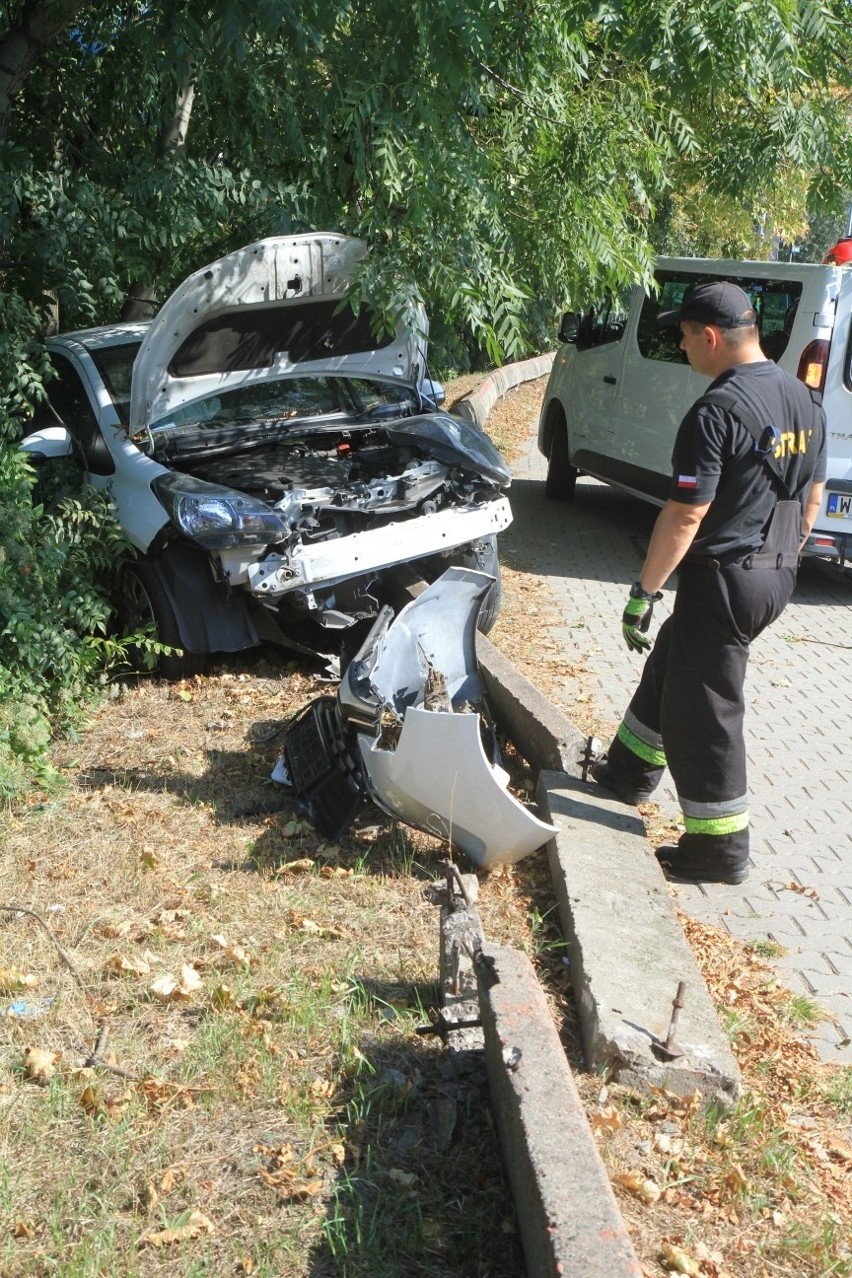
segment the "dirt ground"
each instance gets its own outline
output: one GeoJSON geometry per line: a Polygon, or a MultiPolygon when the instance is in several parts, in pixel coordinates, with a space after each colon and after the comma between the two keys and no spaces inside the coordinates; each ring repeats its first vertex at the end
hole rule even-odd
{"type": "MultiPolygon", "coordinates": [[[[442,1275],[514,1278],[524,1267],[482,1080],[451,1075],[438,1039],[418,1035],[437,999],[437,885],[449,849],[366,806],[340,845],[321,840],[270,776],[287,723],[309,700],[332,690],[320,673],[268,652],[222,663],[203,676],[171,686],[150,678],[116,682],[79,735],[56,743],[54,756],[65,785],[0,815],[0,1001],[6,1014],[0,1028],[0,1271],[5,1278],[179,1275],[442,1275]]],[[[848,1072],[824,1067],[795,1031],[807,1013],[777,986],[760,953],[685,919],[685,927],[741,1063],[747,1094],[733,1113],[706,1115],[694,1100],[638,1096],[585,1073],[545,860],[535,857],[481,879],[480,910],[488,939],[523,949],[534,961],[580,1086],[590,1121],[646,1275],[756,1278],[852,1275],[852,1084],[848,1072]]],[[[491,638],[546,694],[563,670],[548,626],[557,622],[544,585],[521,574],[505,572],[503,613],[491,638]]],[[[488,431],[508,457],[526,437],[544,385],[535,382],[507,395],[492,413],[488,431]]],[[[505,742],[513,792],[528,797],[535,778],[505,742]]],[[[481,379],[452,383],[449,402],[481,379]]]]}

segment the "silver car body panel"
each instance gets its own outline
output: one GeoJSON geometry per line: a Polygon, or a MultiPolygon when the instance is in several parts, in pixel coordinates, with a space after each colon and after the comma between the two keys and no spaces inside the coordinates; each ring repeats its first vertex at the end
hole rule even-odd
{"type": "Polygon", "coordinates": [[[542,847],[557,833],[554,827],[538,819],[507,791],[508,774],[488,762],[483,749],[478,715],[435,712],[413,706],[406,711],[398,744],[394,751],[382,750],[374,739],[361,734],[358,739],[369,788],[375,801],[389,813],[450,843],[465,852],[478,867],[488,870],[515,862],[542,847]]]}
{"type": "Polygon", "coordinates": [[[452,567],[402,610],[391,624],[378,624],[358,658],[347,669],[338,697],[345,719],[356,720],[364,709],[384,710],[403,722],[395,749],[383,748],[381,736],[358,733],[358,743],[368,788],[375,802],[387,812],[460,848],[480,867],[487,869],[514,862],[542,847],[557,831],[509,794],[506,770],[488,761],[483,744],[481,716],[470,705],[482,697],[482,684],[476,659],[476,625],[479,608],[493,581],[487,574],[452,567]],[[443,708],[426,708],[435,693],[443,708]]]}

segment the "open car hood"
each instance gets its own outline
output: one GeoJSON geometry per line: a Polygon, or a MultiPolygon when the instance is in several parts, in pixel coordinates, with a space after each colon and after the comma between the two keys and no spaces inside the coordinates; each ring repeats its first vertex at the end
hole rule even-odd
{"type": "Polygon", "coordinates": [[[410,326],[400,323],[395,334],[375,339],[367,305],[356,317],[347,303],[335,314],[351,284],[353,268],[368,250],[363,241],[327,232],[301,236],[268,238],[242,248],[190,275],[168,299],[151,323],[134,364],[130,406],[131,433],[161,421],[186,404],[241,386],[295,373],[381,377],[411,388],[422,377],[427,324],[425,312],[421,307],[410,326]]]}

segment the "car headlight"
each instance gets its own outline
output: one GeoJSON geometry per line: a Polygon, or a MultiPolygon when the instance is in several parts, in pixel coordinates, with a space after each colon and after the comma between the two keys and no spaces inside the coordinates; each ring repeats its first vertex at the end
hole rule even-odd
{"type": "Polygon", "coordinates": [[[508,487],[511,482],[511,473],[500,454],[487,435],[468,422],[444,412],[416,416],[395,424],[386,431],[393,442],[418,446],[439,461],[479,475],[501,487],[508,487]]]}
{"type": "Polygon", "coordinates": [[[281,541],[288,533],[288,526],[278,513],[263,502],[234,490],[202,481],[188,475],[168,474],[154,479],[150,486],[180,532],[207,549],[220,550],[238,546],[264,545],[281,541]]]}

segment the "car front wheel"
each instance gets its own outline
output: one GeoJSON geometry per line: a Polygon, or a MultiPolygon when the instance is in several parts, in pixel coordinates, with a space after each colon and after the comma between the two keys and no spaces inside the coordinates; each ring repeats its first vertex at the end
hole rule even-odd
{"type": "Polygon", "coordinates": [[[551,436],[545,485],[545,496],[552,500],[568,500],[574,497],[578,473],[578,469],[570,464],[567,427],[561,413],[559,420],[555,422],[551,436]]]}
{"type": "MultiPolygon", "coordinates": [[[[161,655],[156,659],[156,669],[165,678],[173,681],[200,673],[206,665],[206,654],[183,650],[177,619],[167,591],[154,567],[143,561],[127,563],[122,573],[119,591],[119,618],[123,632],[127,634],[153,627],[154,639],[179,651],[161,655]]],[[[131,649],[131,660],[135,668],[142,669],[146,665],[143,648],[131,649]]]]}

